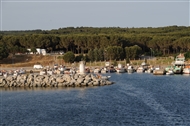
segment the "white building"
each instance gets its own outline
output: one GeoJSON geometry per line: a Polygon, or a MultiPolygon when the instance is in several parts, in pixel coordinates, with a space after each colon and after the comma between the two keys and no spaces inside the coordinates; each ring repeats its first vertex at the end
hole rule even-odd
{"type": "Polygon", "coordinates": [[[44,49],[36,48],[37,53],[39,54],[46,55],[46,49],[44,49]]]}
{"type": "Polygon", "coordinates": [[[29,54],[33,54],[33,52],[31,52],[31,49],[27,49],[29,53],[29,54]]]}
{"type": "MultiPolygon", "coordinates": [[[[36,52],[37,50],[36,54],[39,54],[46,55],[46,49],[44,49],[36,48],[36,52]]],[[[33,54],[33,52],[31,52],[31,49],[27,49],[29,52],[29,54],[33,54]]]]}

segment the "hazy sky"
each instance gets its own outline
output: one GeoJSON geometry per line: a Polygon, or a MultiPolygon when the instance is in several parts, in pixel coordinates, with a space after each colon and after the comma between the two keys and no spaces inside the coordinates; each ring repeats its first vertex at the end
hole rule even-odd
{"type": "Polygon", "coordinates": [[[126,0],[119,1],[115,0],[88,0],[84,1],[80,0],[42,0],[44,1],[36,0],[1,0],[0,6],[1,14],[0,19],[1,27],[0,25],[1,30],[32,30],[37,29],[48,30],[61,28],[66,27],[82,27],[80,26],[89,27],[158,27],[175,25],[182,26],[189,26],[190,22],[189,10],[190,12],[189,0],[174,0],[170,1],[162,0],[157,1],[155,0],[130,0],[132,1],[126,0]]]}

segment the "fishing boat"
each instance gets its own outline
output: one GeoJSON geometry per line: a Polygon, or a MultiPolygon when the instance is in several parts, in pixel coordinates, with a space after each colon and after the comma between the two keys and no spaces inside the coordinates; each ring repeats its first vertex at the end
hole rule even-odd
{"type": "Polygon", "coordinates": [[[146,70],[142,67],[144,66],[139,66],[136,71],[138,73],[142,73],[146,70]]]}
{"type": "Polygon", "coordinates": [[[100,74],[96,74],[96,76],[99,80],[100,79],[108,80],[111,76],[103,76],[100,74]]]}
{"type": "Polygon", "coordinates": [[[165,70],[160,68],[161,67],[156,67],[153,71],[153,75],[164,75],[165,74],[165,70]]]}
{"type": "Polygon", "coordinates": [[[101,78],[105,80],[110,80],[108,79],[112,76],[101,76],[101,78]]]}
{"type": "Polygon", "coordinates": [[[126,70],[123,66],[123,65],[119,63],[117,68],[116,69],[117,73],[122,73],[126,72],[126,70]]]}
{"type": "Polygon", "coordinates": [[[181,66],[174,66],[173,72],[175,73],[173,74],[182,74],[183,72],[183,70],[181,66]]]}
{"type": "Polygon", "coordinates": [[[173,66],[167,66],[165,69],[166,73],[167,72],[172,69],[173,69],[173,66]]]}
{"type": "Polygon", "coordinates": [[[184,68],[183,70],[183,74],[190,74],[190,68],[184,68]]]}
{"type": "Polygon", "coordinates": [[[139,73],[143,73],[148,70],[149,63],[148,65],[146,62],[146,58],[137,69],[136,72],[139,73]]]}
{"type": "Polygon", "coordinates": [[[105,67],[101,69],[101,73],[107,73],[108,71],[106,67],[105,67]]]}
{"type": "Polygon", "coordinates": [[[190,74],[190,64],[185,64],[185,67],[183,69],[183,74],[190,74]]]}
{"type": "Polygon", "coordinates": [[[149,69],[145,70],[145,73],[153,73],[154,69],[152,68],[147,68],[149,69]]]}
{"type": "Polygon", "coordinates": [[[174,75],[174,71],[170,69],[170,71],[169,69],[166,73],[166,75],[174,75]]]}
{"type": "Polygon", "coordinates": [[[128,66],[127,71],[129,73],[133,73],[135,71],[133,67],[134,66],[128,66]]]}
{"type": "Polygon", "coordinates": [[[183,72],[183,68],[185,65],[185,58],[184,54],[181,54],[181,53],[177,56],[176,57],[175,61],[173,65],[174,65],[174,70],[173,68],[174,74],[182,74],[183,72]]]}

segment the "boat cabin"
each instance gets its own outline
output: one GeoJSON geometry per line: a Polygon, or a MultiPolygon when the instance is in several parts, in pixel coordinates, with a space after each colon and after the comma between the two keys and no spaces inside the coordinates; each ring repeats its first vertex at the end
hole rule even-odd
{"type": "Polygon", "coordinates": [[[181,53],[177,56],[176,57],[174,64],[176,66],[184,66],[185,64],[185,58],[184,54],[181,54],[181,53]]]}

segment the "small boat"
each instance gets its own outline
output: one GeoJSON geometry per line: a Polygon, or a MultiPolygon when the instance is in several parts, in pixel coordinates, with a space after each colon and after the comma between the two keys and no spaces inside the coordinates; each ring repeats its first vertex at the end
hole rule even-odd
{"type": "Polygon", "coordinates": [[[106,67],[105,67],[101,69],[101,73],[107,73],[108,71],[106,67]]]}
{"type": "Polygon", "coordinates": [[[143,67],[141,66],[137,68],[136,72],[139,73],[143,73],[145,71],[143,67]]]}
{"type": "Polygon", "coordinates": [[[111,76],[101,76],[102,79],[108,80],[111,76]]]}
{"type": "Polygon", "coordinates": [[[121,65],[123,64],[118,64],[118,67],[116,69],[117,73],[122,73],[126,72],[126,69],[121,65]]]}
{"type": "Polygon", "coordinates": [[[26,69],[25,71],[22,67],[19,71],[19,74],[25,74],[26,73],[26,69]]]}
{"type": "Polygon", "coordinates": [[[155,68],[149,68],[144,72],[147,73],[153,73],[154,69],[155,68]]]}
{"type": "Polygon", "coordinates": [[[124,68],[118,68],[116,69],[117,73],[122,73],[126,72],[124,68]]]}
{"type": "Polygon", "coordinates": [[[182,74],[183,73],[182,68],[181,66],[174,66],[174,70],[173,68],[174,74],[182,74]]]}
{"type": "Polygon", "coordinates": [[[110,66],[112,67],[108,67],[108,72],[112,73],[116,72],[116,68],[115,70],[114,66],[110,66]]]}
{"type": "Polygon", "coordinates": [[[182,74],[183,72],[183,68],[182,68],[185,64],[185,58],[184,54],[181,54],[181,53],[177,56],[176,57],[175,61],[173,65],[174,65],[174,70],[173,68],[174,74],[182,74]]]}
{"type": "Polygon", "coordinates": [[[174,68],[172,67],[174,66],[167,66],[165,69],[166,72],[174,68]]]}
{"type": "Polygon", "coordinates": [[[157,69],[156,67],[153,71],[153,75],[164,75],[165,74],[165,70],[164,69],[160,69],[159,66],[157,69]]]}
{"type": "Polygon", "coordinates": [[[190,74],[190,68],[184,68],[183,70],[183,74],[190,74]]]}
{"type": "Polygon", "coordinates": [[[103,76],[99,74],[98,74],[95,76],[99,79],[109,80],[108,79],[112,76],[103,76]]]}
{"type": "Polygon", "coordinates": [[[40,75],[47,75],[47,71],[45,70],[41,70],[40,73],[40,75]]]}
{"type": "Polygon", "coordinates": [[[133,73],[135,71],[133,67],[134,66],[128,66],[127,71],[129,73],[133,73]]]}
{"type": "Polygon", "coordinates": [[[174,74],[173,70],[168,70],[166,73],[166,75],[174,75],[174,74]]]}
{"type": "Polygon", "coordinates": [[[186,64],[184,68],[183,69],[183,74],[190,74],[190,64],[186,64]]]}

